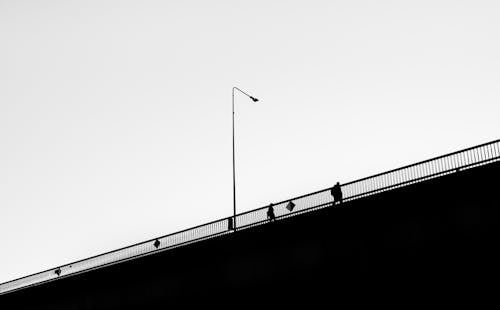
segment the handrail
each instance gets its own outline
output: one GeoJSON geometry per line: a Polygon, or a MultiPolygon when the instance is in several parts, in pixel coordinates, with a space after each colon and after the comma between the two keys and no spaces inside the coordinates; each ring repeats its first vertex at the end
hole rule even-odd
{"type": "MultiPolygon", "coordinates": [[[[89,271],[125,261],[167,250],[200,241],[235,232],[228,227],[228,217],[193,227],[107,252],[16,279],[0,284],[0,295],[21,289],[89,271]],[[155,245],[156,240],[160,243],[155,245]]],[[[457,170],[462,170],[500,160],[500,139],[492,141],[401,167],[342,184],[342,190],[345,194],[344,201],[354,200],[381,192],[419,182],[451,173],[457,170]]],[[[331,187],[292,198],[273,204],[277,219],[281,219],[334,205],[330,192],[331,187]],[[286,209],[286,204],[290,201],[295,201],[295,208],[292,213],[286,209]]],[[[236,215],[239,230],[263,224],[267,222],[265,211],[269,206],[265,206],[241,213],[236,215]]]]}
{"type": "MultiPolygon", "coordinates": [[[[401,170],[433,161],[460,153],[479,148],[487,145],[491,145],[495,143],[499,143],[500,139],[478,145],[464,149],[435,157],[415,163],[407,165],[387,171],[379,173],[366,177],[345,183],[341,184],[342,187],[370,179],[397,171],[401,170]]],[[[277,203],[273,203],[273,206],[285,203],[313,195],[330,190],[331,186],[314,192],[302,195],[292,198],[281,201],[277,203]]],[[[263,207],[251,210],[239,214],[237,215],[242,215],[253,212],[260,209],[265,209],[269,206],[265,206],[263,207]]],[[[500,152],[498,154],[500,157],[500,152]]]]}
{"type": "MultiPolygon", "coordinates": [[[[134,247],[152,242],[159,239],[165,238],[181,233],[185,232],[208,225],[213,224],[221,220],[216,220],[211,222],[203,224],[176,232],[159,237],[151,239],[127,246],[117,249],[102,253],[89,257],[67,264],[60,266],[61,267],[70,265],[74,265],[78,263],[102,256],[120,251],[128,249],[134,247]]],[[[0,284],[0,286],[9,283],[20,280],[37,275],[41,274],[48,271],[52,271],[59,267],[55,267],[56,268],[52,268],[33,274],[29,275],[19,278],[6,282],[0,284]]]]}

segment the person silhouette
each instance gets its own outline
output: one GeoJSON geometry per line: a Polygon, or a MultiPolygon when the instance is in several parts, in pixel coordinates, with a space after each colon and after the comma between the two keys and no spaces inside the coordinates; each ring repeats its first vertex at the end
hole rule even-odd
{"type": "Polygon", "coordinates": [[[334,200],[333,205],[337,204],[336,203],[337,201],[340,205],[341,204],[343,200],[341,188],[341,187],[338,181],[331,189],[331,195],[333,196],[334,200]]]}
{"type": "Polygon", "coordinates": [[[273,206],[273,204],[271,203],[268,208],[267,213],[267,217],[269,220],[269,222],[274,222],[275,220],[275,216],[273,206]]]}

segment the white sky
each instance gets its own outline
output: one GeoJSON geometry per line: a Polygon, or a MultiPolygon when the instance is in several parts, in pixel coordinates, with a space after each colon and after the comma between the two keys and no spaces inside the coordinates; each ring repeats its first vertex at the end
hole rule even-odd
{"type": "Polygon", "coordinates": [[[238,212],[244,211],[351,180],[499,138],[500,128],[500,4],[497,0],[341,1],[105,1],[46,1],[0,0],[0,283],[69,262],[231,215],[232,205],[231,88],[236,85],[261,100],[256,104],[236,93],[236,160],[238,212]]]}

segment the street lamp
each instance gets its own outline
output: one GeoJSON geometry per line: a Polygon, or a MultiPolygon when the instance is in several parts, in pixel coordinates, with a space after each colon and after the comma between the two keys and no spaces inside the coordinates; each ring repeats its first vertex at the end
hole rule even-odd
{"type": "Polygon", "coordinates": [[[259,100],[258,99],[248,94],[240,89],[236,87],[233,87],[232,90],[232,134],[233,156],[233,212],[233,220],[232,227],[235,232],[236,230],[236,189],[235,191],[236,186],[235,179],[235,142],[234,117],[234,98],[235,90],[236,90],[250,98],[253,102],[257,102],[259,100]]]}

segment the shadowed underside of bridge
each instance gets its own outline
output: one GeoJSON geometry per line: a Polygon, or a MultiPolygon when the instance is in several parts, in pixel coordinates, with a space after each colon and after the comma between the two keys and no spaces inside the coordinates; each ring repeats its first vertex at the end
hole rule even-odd
{"type": "Polygon", "coordinates": [[[6,294],[0,297],[0,309],[142,309],[186,305],[216,306],[224,308],[246,306],[314,304],[360,303],[405,301],[404,305],[429,301],[436,297],[449,304],[473,296],[478,301],[493,294],[493,284],[498,278],[500,257],[497,253],[499,230],[499,202],[498,198],[500,162],[495,162],[345,203],[340,207],[330,207],[182,247],[6,294]]]}

